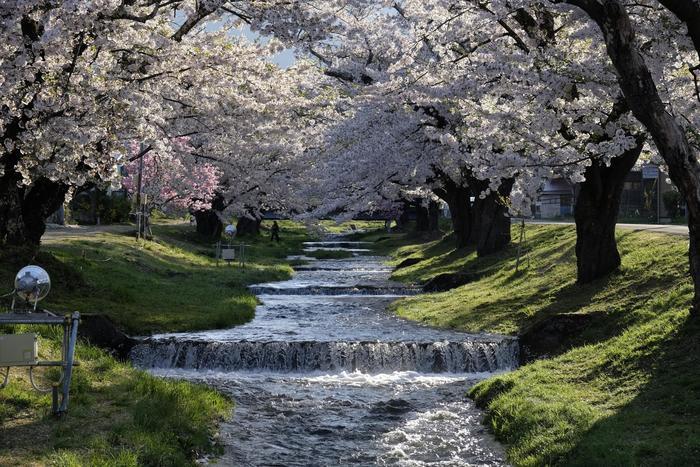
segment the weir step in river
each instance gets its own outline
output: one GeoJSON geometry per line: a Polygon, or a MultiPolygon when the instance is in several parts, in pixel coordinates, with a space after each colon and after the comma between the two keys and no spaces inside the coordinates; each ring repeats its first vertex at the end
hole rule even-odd
{"type": "MultiPolygon", "coordinates": [[[[262,301],[252,322],[230,329],[154,336],[133,349],[131,356],[135,364],[158,375],[203,382],[231,395],[237,403],[233,418],[222,426],[221,438],[226,450],[218,465],[249,466],[406,465],[421,466],[503,465],[503,451],[481,424],[482,415],[464,395],[472,384],[494,373],[513,369],[518,363],[518,341],[505,336],[465,333],[431,328],[397,318],[386,312],[386,306],[398,297],[419,292],[388,280],[390,272],[382,257],[356,256],[348,259],[314,260],[298,268],[293,280],[250,287],[262,301]]],[[[338,239],[326,242],[308,242],[304,248],[329,248],[364,253],[368,244],[338,239]]]]}
{"type": "Polygon", "coordinates": [[[268,342],[243,341],[233,342],[211,342],[173,340],[147,343],[135,349],[132,356],[142,367],[157,368],[215,369],[225,371],[254,370],[267,370],[279,372],[309,372],[313,371],[336,372],[345,371],[369,373],[373,374],[400,371],[411,371],[427,373],[469,373],[498,371],[509,365],[517,344],[513,342],[497,343],[449,342],[361,342],[276,341],[268,342]]]}

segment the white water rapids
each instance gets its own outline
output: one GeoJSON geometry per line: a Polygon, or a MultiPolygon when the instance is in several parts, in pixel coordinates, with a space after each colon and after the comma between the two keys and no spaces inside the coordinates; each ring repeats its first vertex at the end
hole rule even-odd
{"type": "MultiPolygon", "coordinates": [[[[357,256],[341,260],[316,260],[298,268],[293,280],[251,287],[262,301],[251,323],[225,330],[157,335],[132,350],[132,361],[158,375],[203,382],[231,395],[237,403],[233,419],[224,424],[220,433],[226,452],[217,464],[237,466],[287,466],[386,465],[421,466],[504,465],[503,450],[481,424],[482,414],[465,395],[470,386],[493,373],[510,370],[518,364],[518,342],[508,337],[433,329],[394,317],[385,311],[386,305],[397,297],[417,292],[387,280],[391,271],[377,257],[357,256]]],[[[343,242],[309,242],[307,249],[349,249],[364,254],[361,243],[343,242]]]]}

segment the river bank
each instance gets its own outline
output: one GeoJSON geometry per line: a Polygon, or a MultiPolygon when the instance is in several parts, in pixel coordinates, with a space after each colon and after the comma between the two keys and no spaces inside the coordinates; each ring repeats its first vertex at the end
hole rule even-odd
{"type": "MultiPolygon", "coordinates": [[[[253,318],[257,300],[247,289],[247,284],[290,277],[292,270],[285,259],[288,254],[298,251],[302,242],[309,239],[306,229],[298,224],[282,223],[282,242],[273,244],[267,235],[245,241],[250,244],[247,267],[243,270],[234,266],[216,265],[211,244],[196,237],[191,226],[168,224],[154,226],[155,240],[138,244],[125,232],[102,232],[87,236],[48,238],[38,257],[19,251],[0,251],[0,282],[10,291],[16,270],[30,262],[45,267],[52,278],[52,291],[42,306],[56,312],[78,310],[85,315],[95,313],[108,317],[117,327],[135,335],[145,335],[155,332],[224,328],[245,322],[253,318]]],[[[154,377],[112,357],[104,350],[82,343],[76,351],[81,365],[74,375],[69,413],[64,420],[50,418],[50,396],[32,391],[25,370],[13,369],[9,386],[0,391],[0,465],[37,465],[84,466],[189,465],[199,456],[221,452],[215,441],[221,420],[229,418],[234,404],[229,397],[204,385],[154,377]]],[[[40,356],[49,359],[58,352],[58,337],[49,330],[25,328],[2,332],[30,331],[41,333],[40,356]]],[[[40,382],[45,384],[49,375],[41,373],[40,382]]]]}
{"type": "MultiPolygon", "coordinates": [[[[465,284],[447,291],[404,298],[391,305],[397,315],[427,324],[466,331],[490,331],[520,336],[526,345],[540,346],[518,370],[477,384],[469,393],[487,412],[486,422],[500,440],[508,444],[508,460],[517,465],[690,465],[697,461],[700,451],[700,325],[687,314],[693,289],[686,272],[687,239],[661,234],[619,231],[618,238],[623,264],[619,273],[585,286],[575,284],[574,227],[527,225],[524,262],[516,274],[517,242],[504,252],[483,259],[468,251],[454,251],[450,237],[427,241],[404,235],[373,234],[379,250],[391,254],[393,265],[414,263],[396,270],[391,278],[406,283],[423,283],[441,274],[459,274],[465,284]]],[[[514,226],[513,239],[519,233],[514,226]]]]}
{"type": "Polygon", "coordinates": [[[472,334],[418,325],[385,312],[387,304],[398,297],[419,292],[389,280],[390,268],[383,264],[384,257],[367,256],[369,245],[339,240],[306,243],[303,254],[321,251],[353,253],[350,258],[313,259],[297,267],[294,278],[251,286],[262,302],[253,321],[231,329],[157,335],[133,348],[131,358],[136,365],[160,376],[202,382],[229,395],[237,402],[236,415],[222,424],[224,453],[217,465],[265,466],[276,465],[295,467],[330,465],[448,465],[504,465],[503,450],[481,424],[482,414],[464,393],[481,379],[517,367],[518,345],[512,338],[493,334],[472,334]]]}

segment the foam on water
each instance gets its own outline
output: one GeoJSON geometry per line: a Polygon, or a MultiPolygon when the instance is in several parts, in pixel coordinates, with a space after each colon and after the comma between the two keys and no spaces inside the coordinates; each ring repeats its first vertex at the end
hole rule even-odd
{"type": "MultiPolygon", "coordinates": [[[[416,291],[388,280],[390,270],[379,257],[361,256],[339,260],[309,260],[290,281],[253,286],[263,303],[250,323],[230,329],[154,336],[132,350],[133,362],[159,376],[204,382],[232,396],[237,402],[234,418],[222,426],[221,435],[225,453],[218,465],[263,466],[391,465],[422,466],[504,465],[504,452],[481,424],[482,414],[465,395],[469,387],[481,379],[517,366],[518,342],[509,337],[434,329],[400,319],[384,311],[388,302],[416,291]]],[[[309,242],[305,248],[363,249],[363,244],[340,239],[329,242],[309,242]]]]}
{"type": "Polygon", "coordinates": [[[370,249],[362,248],[348,248],[342,247],[320,246],[308,246],[302,250],[306,252],[327,251],[345,251],[353,253],[361,253],[370,252],[370,249]]]}
{"type": "Polygon", "coordinates": [[[161,368],[216,369],[229,371],[252,370],[269,370],[281,372],[310,371],[325,371],[329,372],[358,371],[375,374],[396,371],[442,372],[455,373],[495,371],[512,368],[517,358],[517,344],[510,339],[498,342],[376,342],[273,341],[269,342],[234,341],[226,342],[186,341],[171,339],[152,341],[135,347],[131,356],[133,361],[143,368],[161,368]]]}

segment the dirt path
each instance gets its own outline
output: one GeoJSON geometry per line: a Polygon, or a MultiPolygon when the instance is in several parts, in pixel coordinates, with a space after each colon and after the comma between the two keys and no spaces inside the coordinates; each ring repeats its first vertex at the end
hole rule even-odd
{"type": "Polygon", "coordinates": [[[65,226],[54,224],[48,224],[46,231],[42,237],[42,242],[49,243],[59,242],[67,239],[89,237],[102,233],[123,233],[135,231],[135,226],[122,224],[114,225],[97,225],[83,226],[71,225],[65,226]]]}

